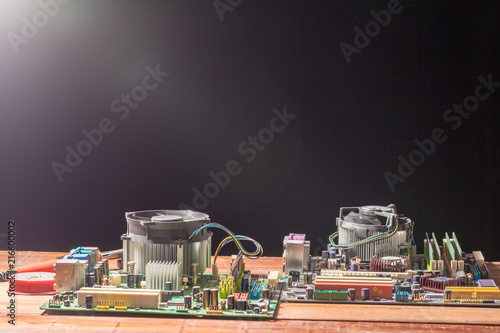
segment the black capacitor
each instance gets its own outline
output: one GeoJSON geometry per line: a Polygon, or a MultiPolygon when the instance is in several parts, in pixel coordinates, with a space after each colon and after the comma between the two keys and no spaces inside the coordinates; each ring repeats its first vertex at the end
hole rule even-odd
{"type": "Polygon", "coordinates": [[[127,286],[130,288],[134,288],[135,284],[135,276],[136,275],[128,273],[130,274],[127,274],[127,286]]]}
{"type": "Polygon", "coordinates": [[[420,277],[422,276],[418,275],[413,275],[412,280],[414,284],[417,283],[415,284],[420,284],[420,277]]]}
{"type": "Polygon", "coordinates": [[[86,295],[85,297],[85,301],[86,307],[87,309],[91,309],[93,304],[93,296],[91,295],[86,295]]]}
{"type": "Polygon", "coordinates": [[[187,309],[191,309],[192,305],[192,296],[186,295],[188,296],[184,296],[184,307],[187,309]]]}
{"type": "Polygon", "coordinates": [[[144,279],[144,275],[142,274],[136,274],[135,279],[135,287],[137,288],[141,288],[141,283],[144,279]]]}
{"type": "Polygon", "coordinates": [[[200,287],[198,286],[193,286],[192,291],[193,297],[199,293],[200,293],[200,287]]]}
{"type": "Polygon", "coordinates": [[[227,298],[227,306],[229,310],[233,310],[235,307],[235,300],[234,295],[228,295],[227,298]]]}
{"type": "Polygon", "coordinates": [[[361,291],[361,299],[364,300],[368,300],[369,298],[369,288],[362,288],[361,291]]]}
{"type": "Polygon", "coordinates": [[[356,298],[356,289],[354,288],[348,288],[347,290],[347,294],[348,300],[355,300],[356,298]]]}
{"type": "Polygon", "coordinates": [[[203,288],[203,306],[204,308],[208,308],[211,303],[211,290],[209,288],[205,288],[204,290],[203,288]]]}
{"type": "Polygon", "coordinates": [[[172,290],[172,282],[168,281],[166,282],[165,283],[165,290],[172,290]]]}
{"type": "Polygon", "coordinates": [[[70,305],[70,300],[68,299],[66,300],[64,300],[64,305],[65,307],[69,307],[70,305]]]}
{"type": "Polygon", "coordinates": [[[88,285],[91,287],[95,285],[96,284],[95,281],[95,276],[93,275],[89,275],[89,280],[88,285]]]}
{"type": "Polygon", "coordinates": [[[246,311],[247,307],[247,300],[239,299],[237,300],[236,301],[236,310],[241,311],[246,311]]]}
{"type": "Polygon", "coordinates": [[[329,251],[325,250],[323,251],[322,252],[322,258],[325,259],[325,260],[329,258],[329,251]]]}

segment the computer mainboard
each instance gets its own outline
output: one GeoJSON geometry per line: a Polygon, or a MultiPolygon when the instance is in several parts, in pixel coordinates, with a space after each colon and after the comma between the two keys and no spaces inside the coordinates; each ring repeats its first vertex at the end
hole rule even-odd
{"type": "Polygon", "coordinates": [[[206,214],[185,210],[157,210],[126,213],[127,231],[123,236],[122,269],[110,271],[108,260],[94,247],[78,247],[55,264],[55,294],[41,306],[42,310],[80,312],[156,315],[261,319],[276,319],[280,302],[316,303],[371,304],[396,304],[412,306],[500,307],[500,290],[491,276],[481,251],[463,252],[456,234],[445,233],[440,242],[434,233],[427,234],[423,244],[424,253],[419,254],[413,235],[414,222],[403,214],[398,214],[394,205],[380,206],[342,207],[336,222],[337,231],[329,236],[330,244],[317,256],[312,256],[306,235],[290,233],[283,238],[283,270],[257,274],[245,269],[245,261],[259,259],[263,252],[262,247],[254,238],[235,234],[220,224],[212,223],[206,214]],[[219,274],[217,260],[220,250],[229,243],[234,243],[239,253],[233,255],[229,273],[219,274]],[[214,234],[207,229],[221,229],[228,235],[217,247],[212,260],[211,239],[214,234]],[[248,251],[241,242],[252,242],[255,251],[248,251]]]}

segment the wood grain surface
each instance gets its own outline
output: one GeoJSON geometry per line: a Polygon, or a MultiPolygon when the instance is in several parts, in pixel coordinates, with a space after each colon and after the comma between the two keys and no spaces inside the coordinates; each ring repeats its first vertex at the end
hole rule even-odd
{"type": "MultiPolygon", "coordinates": [[[[500,332],[500,310],[491,308],[480,309],[474,308],[454,308],[438,306],[409,306],[349,304],[310,304],[282,303],[276,320],[257,321],[253,320],[234,320],[202,318],[180,318],[156,316],[117,316],[106,314],[65,314],[41,311],[39,307],[48,300],[50,296],[16,296],[16,326],[8,324],[7,309],[9,298],[6,292],[9,284],[2,282],[0,288],[0,331],[11,332],[37,332],[41,331],[60,332],[193,332],[353,332],[475,332],[500,332]]],[[[282,271],[282,258],[264,257],[258,260],[247,260],[246,265],[252,272],[266,274],[270,270],[282,271]]],[[[48,260],[68,253],[60,252],[16,252],[16,266],[48,260]]],[[[218,260],[219,272],[228,272],[231,258],[221,256],[218,260]]],[[[500,263],[487,263],[496,281],[500,283],[500,263]]],[[[7,255],[6,251],[0,251],[0,270],[5,270],[7,255]]],[[[116,264],[111,261],[111,268],[116,264]]]]}

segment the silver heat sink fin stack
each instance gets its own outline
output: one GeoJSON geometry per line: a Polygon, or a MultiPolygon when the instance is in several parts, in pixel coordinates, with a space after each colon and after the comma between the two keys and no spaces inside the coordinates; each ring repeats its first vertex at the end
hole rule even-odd
{"type": "Polygon", "coordinates": [[[149,263],[145,265],[146,277],[146,288],[151,289],[156,289],[165,290],[165,282],[172,282],[172,290],[180,290],[182,283],[182,265],[178,262],[154,261],[149,263]]]}

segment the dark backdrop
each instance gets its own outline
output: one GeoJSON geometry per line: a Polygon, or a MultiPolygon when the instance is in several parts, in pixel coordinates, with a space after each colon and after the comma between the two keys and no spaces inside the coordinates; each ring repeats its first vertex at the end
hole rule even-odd
{"type": "MultiPolygon", "coordinates": [[[[356,27],[364,31],[372,15],[388,8],[388,1],[225,1],[196,1],[71,1],[65,5],[54,1],[2,0],[0,6],[0,153],[2,241],[4,246],[8,219],[17,220],[17,249],[67,251],[82,244],[107,250],[121,247],[120,235],[126,231],[124,212],[149,209],[177,209],[183,204],[201,210],[236,233],[254,237],[262,243],[266,255],[280,256],[283,236],[291,232],[307,234],[317,252],[334,230],[339,207],[392,203],[415,222],[417,244],[421,253],[425,232],[435,232],[438,238],[455,231],[465,251],[482,249],[487,260],[499,260],[496,207],[499,197],[498,117],[500,86],[460,123],[444,121],[445,111],[475,93],[479,76],[498,82],[499,2],[466,1],[445,3],[402,1],[385,25],[368,24],[370,41],[359,37],[357,50],[347,60],[340,45],[355,45],[356,27]],[[192,203],[197,189],[203,192],[212,172],[217,173],[235,159],[241,169],[220,188],[208,185],[212,197],[192,203]],[[98,145],[79,145],[85,156],[76,167],[66,164],[67,146],[74,150],[86,137],[81,131],[97,129],[103,118],[109,133],[94,137],[98,145]],[[133,109],[119,99],[133,91],[140,100],[144,76],[155,70],[169,73],[133,109]],[[437,144],[432,154],[417,153],[415,140],[430,139],[435,128],[442,128],[448,140],[437,144]],[[412,156],[418,165],[390,189],[385,172],[398,176],[399,156],[407,160],[412,156]],[[285,109],[291,119],[274,134],[267,129],[276,113],[285,109]],[[259,135],[267,144],[256,143],[252,154],[249,137],[259,135]]],[[[215,243],[225,235],[215,231],[215,243]]]]}

